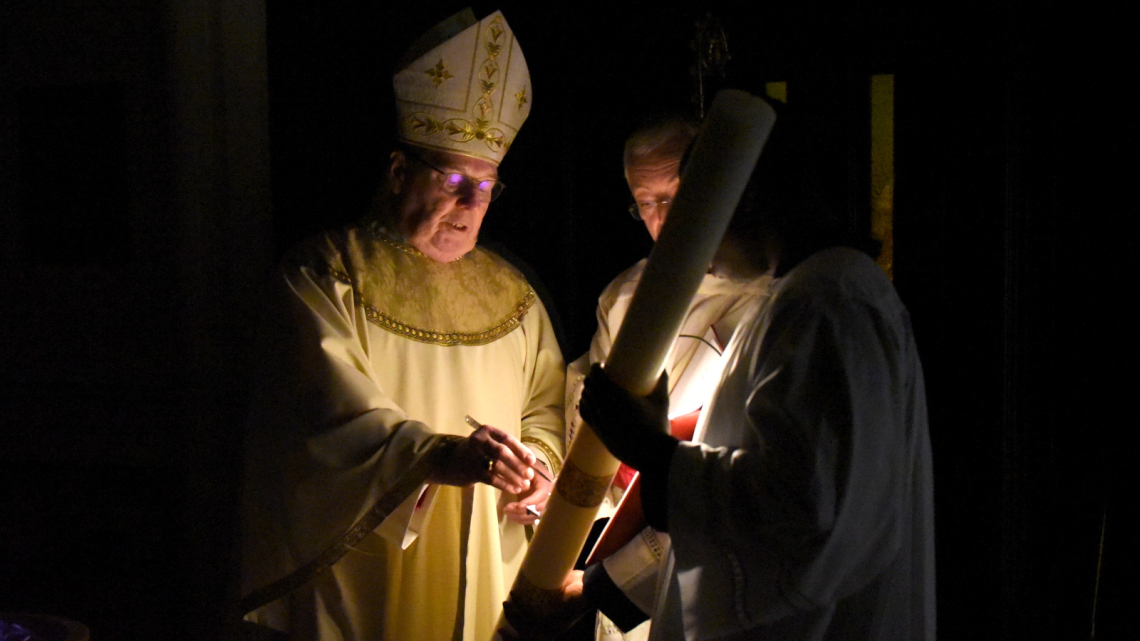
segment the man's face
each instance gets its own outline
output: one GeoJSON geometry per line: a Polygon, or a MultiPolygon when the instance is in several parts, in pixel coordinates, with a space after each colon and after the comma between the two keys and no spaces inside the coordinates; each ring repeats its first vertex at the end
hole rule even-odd
{"type": "Polygon", "coordinates": [[[475,185],[481,181],[497,181],[497,168],[489,162],[453,153],[416,149],[414,153],[420,158],[398,151],[393,152],[390,170],[391,186],[397,197],[398,230],[407,242],[433,260],[444,262],[456,260],[472,250],[475,246],[482,221],[489,204],[488,194],[480,194],[475,185]],[[457,173],[467,177],[458,188],[450,188],[446,183],[448,173],[457,173]]]}
{"type": "Polygon", "coordinates": [[[650,236],[656,241],[679,187],[679,171],[681,158],[680,154],[654,153],[640,158],[628,166],[626,170],[628,184],[650,236]]]}

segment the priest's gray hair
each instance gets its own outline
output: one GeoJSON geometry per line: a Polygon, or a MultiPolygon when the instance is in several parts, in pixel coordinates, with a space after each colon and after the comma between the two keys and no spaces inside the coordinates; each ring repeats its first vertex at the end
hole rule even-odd
{"type": "Polygon", "coordinates": [[[698,124],[681,116],[669,115],[655,117],[643,123],[626,140],[623,157],[623,164],[628,179],[628,168],[646,156],[654,154],[674,154],[680,159],[700,130],[698,124]]]}

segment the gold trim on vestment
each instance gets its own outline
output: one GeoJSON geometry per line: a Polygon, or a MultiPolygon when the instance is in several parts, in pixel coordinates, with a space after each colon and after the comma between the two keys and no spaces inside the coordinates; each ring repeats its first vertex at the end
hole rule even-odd
{"type": "Polygon", "coordinates": [[[341,535],[339,539],[310,561],[284,577],[252,592],[238,602],[240,614],[245,615],[288,594],[313,580],[340,559],[352,548],[372,532],[407,499],[416,488],[424,483],[443,457],[448,456],[463,437],[452,435],[437,435],[427,451],[396,482],[393,486],[378,499],[368,511],[341,535]]]}
{"type": "Polygon", "coordinates": [[[551,466],[551,472],[552,476],[557,477],[561,469],[561,457],[556,454],[554,450],[542,441],[534,437],[528,436],[524,436],[520,439],[523,444],[533,446],[539,450],[545,455],[551,466]]]}
{"type": "Polygon", "coordinates": [[[556,490],[568,503],[585,508],[593,508],[601,504],[610,485],[613,475],[594,476],[589,474],[574,464],[573,460],[567,459],[564,464],[564,468],[557,478],[556,483],[556,490]]]}
{"type": "Polygon", "coordinates": [[[368,221],[359,227],[328,237],[332,241],[315,256],[301,260],[319,272],[352,288],[354,304],[363,310],[369,322],[387,331],[418,342],[442,346],[480,346],[496,341],[520,326],[524,317],[537,300],[537,296],[521,274],[497,255],[478,247],[456,261],[439,264],[412,246],[395,238],[376,221],[368,221]]]}
{"type": "Polygon", "coordinates": [[[383,226],[376,221],[370,221],[363,226],[369,232],[371,236],[388,246],[411,255],[427,258],[427,256],[420,251],[414,246],[410,244],[398,241],[390,236],[390,232],[383,226]]]}
{"type": "Polygon", "coordinates": [[[533,292],[528,292],[518,304],[513,313],[500,324],[486,331],[477,333],[446,333],[428,329],[414,327],[390,317],[363,302],[356,296],[356,304],[364,309],[367,319],[374,324],[393,333],[420,342],[444,346],[468,346],[483,345],[494,341],[509,333],[519,326],[522,318],[535,301],[536,297],[533,292]]]}

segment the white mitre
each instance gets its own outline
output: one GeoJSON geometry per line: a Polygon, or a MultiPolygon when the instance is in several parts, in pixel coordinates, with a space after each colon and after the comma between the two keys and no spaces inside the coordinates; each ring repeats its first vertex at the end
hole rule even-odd
{"type": "Polygon", "coordinates": [[[444,21],[422,36],[404,55],[393,78],[397,109],[397,129],[399,140],[410,144],[474,157],[499,165],[530,111],[531,103],[531,84],[525,58],[501,12],[496,11],[477,23],[471,10],[465,9],[444,21]]]}

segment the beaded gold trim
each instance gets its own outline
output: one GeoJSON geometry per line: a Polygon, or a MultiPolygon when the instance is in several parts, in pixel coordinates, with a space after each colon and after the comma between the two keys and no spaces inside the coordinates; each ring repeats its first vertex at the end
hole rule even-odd
{"type": "Polygon", "coordinates": [[[556,478],[556,490],[569,503],[585,508],[593,508],[601,504],[610,485],[613,475],[597,476],[590,475],[574,464],[572,460],[566,460],[561,474],[556,478]]]}
{"type": "Polygon", "coordinates": [[[353,285],[351,278],[346,272],[340,271],[330,267],[326,270],[329,276],[342,283],[351,286],[353,285]]]}
{"type": "Polygon", "coordinates": [[[376,239],[388,246],[394,248],[411,255],[421,257],[427,256],[410,244],[399,241],[392,237],[390,232],[378,221],[373,220],[369,220],[363,227],[376,239]]]}
{"type": "MultiPolygon", "coordinates": [[[[388,331],[419,342],[444,346],[474,346],[488,344],[508,334],[520,325],[524,316],[534,304],[537,298],[533,290],[529,291],[516,304],[513,312],[499,323],[488,329],[477,333],[447,332],[414,326],[384,313],[372,306],[364,302],[352,278],[345,272],[326,265],[326,273],[331,277],[353,288],[354,302],[365,311],[365,315],[368,321],[388,331]]],[[[412,246],[391,239],[380,229],[370,228],[369,230],[375,238],[387,245],[413,255],[424,256],[412,246]]],[[[552,463],[556,457],[552,457],[552,463]]]]}
{"type": "Polygon", "coordinates": [[[525,436],[520,439],[523,444],[534,446],[544,454],[552,467],[550,471],[554,477],[557,477],[561,469],[561,457],[550,447],[545,443],[534,437],[529,436],[525,436]]]}
{"type": "Polygon", "coordinates": [[[243,615],[285,596],[293,591],[310,582],[325,571],[374,530],[408,498],[415,489],[426,481],[429,475],[463,438],[452,435],[437,435],[428,450],[362,517],[342,534],[340,538],[309,562],[282,578],[250,593],[239,601],[239,609],[243,615]]]}
{"type": "Polygon", "coordinates": [[[450,333],[415,327],[401,322],[362,302],[354,289],[354,296],[357,305],[364,309],[367,320],[388,331],[420,342],[444,346],[472,346],[488,344],[511,332],[521,324],[523,317],[536,300],[536,296],[533,291],[528,292],[517,305],[513,313],[499,324],[487,330],[476,333],[450,333]]]}

